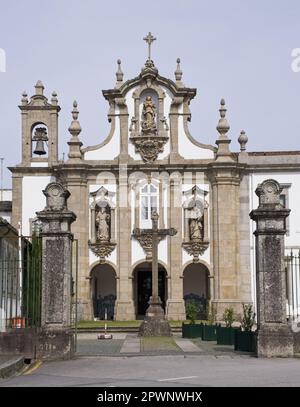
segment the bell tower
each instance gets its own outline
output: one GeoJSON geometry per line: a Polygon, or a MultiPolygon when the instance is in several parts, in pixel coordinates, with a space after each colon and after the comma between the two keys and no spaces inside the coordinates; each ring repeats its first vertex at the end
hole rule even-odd
{"type": "Polygon", "coordinates": [[[44,84],[39,80],[35,86],[35,94],[28,100],[26,91],[23,93],[20,107],[22,119],[22,161],[21,166],[50,166],[58,162],[58,114],[60,110],[56,92],[52,93],[51,103],[49,103],[47,98],[44,94],[44,84]]]}

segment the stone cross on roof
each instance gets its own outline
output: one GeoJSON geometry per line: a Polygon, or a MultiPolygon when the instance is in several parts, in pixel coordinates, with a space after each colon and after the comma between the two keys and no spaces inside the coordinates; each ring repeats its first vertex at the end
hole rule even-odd
{"type": "Polygon", "coordinates": [[[153,43],[156,39],[152,34],[150,31],[147,36],[142,39],[148,44],[148,60],[151,60],[151,47],[152,41],[153,43]]]}

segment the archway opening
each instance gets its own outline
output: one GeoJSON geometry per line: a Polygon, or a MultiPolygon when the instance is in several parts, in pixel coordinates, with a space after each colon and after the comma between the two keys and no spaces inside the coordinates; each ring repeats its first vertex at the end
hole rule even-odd
{"type": "Polygon", "coordinates": [[[199,311],[197,319],[207,319],[207,308],[209,299],[209,271],[206,266],[200,263],[192,263],[185,267],[183,274],[183,296],[186,306],[189,302],[194,301],[197,303],[199,311]]]}
{"type": "MultiPolygon", "coordinates": [[[[147,310],[150,297],[152,294],[152,266],[151,262],[145,262],[140,264],[134,269],[133,276],[133,282],[134,300],[137,318],[143,318],[147,310]]],[[[167,284],[167,273],[164,267],[160,263],[158,266],[158,290],[159,294],[164,310],[166,305],[168,289],[167,284]]]]}
{"type": "Polygon", "coordinates": [[[116,297],[116,275],[115,271],[111,265],[107,264],[98,264],[92,269],[91,274],[91,288],[93,308],[94,318],[101,319],[105,319],[105,315],[109,321],[110,320],[114,319],[114,312],[116,297]]]}

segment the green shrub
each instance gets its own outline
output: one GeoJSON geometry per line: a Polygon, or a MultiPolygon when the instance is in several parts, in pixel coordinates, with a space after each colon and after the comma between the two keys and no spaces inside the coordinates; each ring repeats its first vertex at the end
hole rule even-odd
{"type": "Polygon", "coordinates": [[[226,308],[224,312],[223,317],[225,324],[227,328],[232,326],[233,323],[235,319],[234,310],[231,306],[230,308],[226,308]]]}
{"type": "Polygon", "coordinates": [[[199,310],[198,304],[197,304],[195,300],[190,300],[186,305],[186,316],[187,318],[190,322],[190,324],[195,324],[199,310]]]}
{"type": "Polygon", "coordinates": [[[242,304],[243,308],[243,315],[241,323],[241,327],[243,331],[251,331],[253,326],[255,322],[255,317],[256,315],[251,304],[242,304]]]}

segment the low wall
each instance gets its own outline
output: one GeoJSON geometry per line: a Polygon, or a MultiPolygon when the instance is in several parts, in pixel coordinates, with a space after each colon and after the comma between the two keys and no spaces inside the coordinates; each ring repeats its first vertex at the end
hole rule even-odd
{"type": "Polygon", "coordinates": [[[27,328],[23,329],[12,329],[7,332],[0,333],[0,353],[6,354],[19,355],[32,359],[45,359],[49,360],[54,359],[68,359],[73,358],[75,347],[74,333],[70,330],[50,330],[38,328],[27,328]]]}

